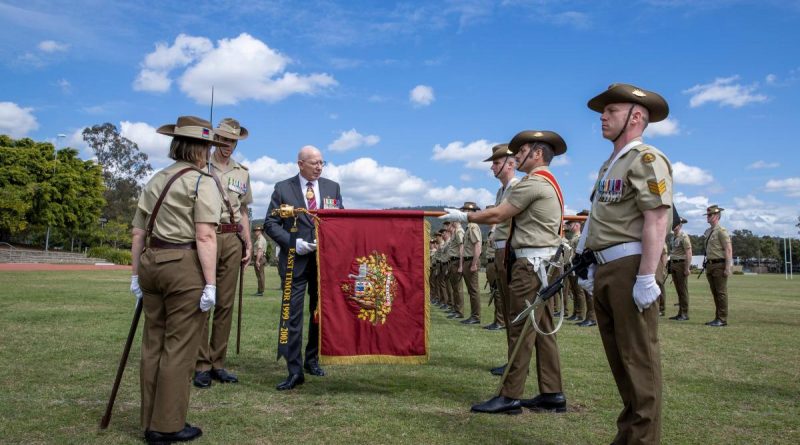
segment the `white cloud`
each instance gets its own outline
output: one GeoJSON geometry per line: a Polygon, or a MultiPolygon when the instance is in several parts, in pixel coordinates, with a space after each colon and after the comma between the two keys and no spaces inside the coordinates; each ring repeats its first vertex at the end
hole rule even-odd
{"type": "Polygon", "coordinates": [[[380,137],[376,135],[363,135],[359,133],[354,128],[350,130],[342,132],[337,140],[336,140],[327,147],[333,151],[346,151],[365,146],[372,146],[376,144],[380,141],[380,137]]]}
{"type": "Polygon", "coordinates": [[[418,85],[411,90],[409,94],[409,99],[415,107],[421,107],[430,105],[431,103],[435,101],[434,91],[432,87],[425,85],[418,85]]]}
{"type": "Polygon", "coordinates": [[[59,79],[56,83],[62,91],[63,93],[67,94],[71,93],[72,89],[71,83],[66,79],[59,79]]]}
{"type": "Polygon", "coordinates": [[[38,49],[43,52],[48,53],[63,52],[69,50],[69,45],[64,43],[59,42],[52,40],[44,40],[38,44],[38,49]]]}
{"type": "Polygon", "coordinates": [[[766,83],[771,85],[777,83],[778,77],[774,74],[768,74],[765,79],[766,83]]]}
{"type": "Polygon", "coordinates": [[[575,11],[567,11],[565,12],[552,14],[549,18],[554,23],[558,25],[563,25],[572,26],[578,29],[586,29],[591,27],[591,20],[588,14],[575,11]]]}
{"type": "Polygon", "coordinates": [[[665,120],[649,124],[645,131],[645,135],[649,137],[670,136],[681,134],[680,133],[679,123],[677,119],[667,118],[665,120]]]}
{"type": "Polygon", "coordinates": [[[796,232],[795,224],[797,219],[797,210],[789,206],[760,200],[751,195],[733,198],[733,205],[722,202],[710,201],[708,197],[700,195],[690,197],[680,193],[676,193],[673,198],[680,215],[689,221],[686,227],[687,232],[696,235],[701,235],[708,227],[705,215],[707,207],[711,204],[717,204],[724,208],[721,224],[730,231],[744,229],[753,231],[756,235],[787,236],[794,236],[796,232]]]}
{"type": "Polygon", "coordinates": [[[776,168],[780,166],[780,163],[776,162],[768,162],[763,160],[759,160],[746,167],[749,169],[767,169],[776,168]]]}
{"type": "MultiPolygon", "coordinates": [[[[374,209],[423,205],[459,206],[466,201],[474,201],[483,207],[494,202],[494,193],[482,188],[476,188],[448,186],[436,187],[435,184],[414,175],[406,169],[382,165],[372,158],[364,157],[342,165],[328,164],[322,176],[339,182],[342,189],[344,204],[347,208],[357,208],[374,209]]],[[[281,163],[270,157],[264,156],[254,161],[245,160],[241,162],[248,167],[251,175],[251,184],[255,201],[253,205],[253,218],[261,218],[266,212],[275,183],[298,174],[297,164],[293,162],[281,163]]]]}
{"type": "Polygon", "coordinates": [[[148,54],[142,63],[142,68],[134,83],[134,89],[142,91],[164,92],[170,89],[173,79],[170,74],[173,70],[186,67],[183,73],[178,75],[177,82],[182,92],[199,103],[209,103],[213,86],[215,103],[222,105],[235,104],[242,100],[250,99],[268,102],[276,102],[294,94],[315,94],[327,88],[337,85],[337,81],[330,75],[317,73],[305,75],[285,71],[291,59],[271,48],[263,42],[244,32],[237,37],[218,40],[216,46],[207,38],[180,34],[171,46],[159,42],[154,52],[148,54]]]}
{"type": "Polygon", "coordinates": [[[482,161],[492,154],[492,149],[497,143],[490,142],[484,139],[481,139],[465,145],[462,141],[454,141],[443,147],[437,143],[433,149],[433,155],[431,159],[440,161],[451,162],[455,161],[464,163],[467,168],[480,169],[489,169],[490,164],[482,161]]]}
{"type": "Polygon", "coordinates": [[[791,197],[800,197],[800,177],[789,178],[776,180],[769,180],[765,186],[767,192],[782,192],[791,197]]]}
{"type": "Polygon", "coordinates": [[[20,138],[26,136],[29,132],[39,128],[39,124],[32,112],[33,108],[24,108],[12,102],[0,102],[0,134],[7,134],[14,138],[20,138]]]}
{"type": "Polygon", "coordinates": [[[468,182],[472,181],[472,176],[468,174],[464,173],[466,174],[461,174],[459,177],[460,180],[464,182],[468,182]]]}
{"type": "Polygon", "coordinates": [[[551,169],[552,167],[556,167],[565,166],[571,164],[571,159],[567,156],[569,155],[563,154],[565,155],[555,156],[552,160],[550,165],[551,169]]]}
{"type": "Polygon", "coordinates": [[[688,165],[681,162],[676,162],[672,165],[673,169],[673,178],[675,184],[690,185],[703,185],[712,182],[714,178],[711,173],[698,167],[688,165]]]}
{"type": "Polygon", "coordinates": [[[690,107],[695,108],[708,103],[716,102],[721,106],[729,106],[738,108],[750,103],[755,103],[764,102],[768,99],[766,95],[754,93],[759,85],[755,84],[747,86],[735,82],[739,80],[739,75],[725,78],[716,78],[713,82],[708,84],[696,85],[684,91],[685,94],[692,94],[690,101],[690,107]]]}
{"type": "Polygon", "coordinates": [[[168,157],[171,137],[157,133],[155,127],[143,122],[138,122],[122,121],[120,124],[120,135],[136,143],[140,150],[148,155],[148,160],[153,168],[160,168],[168,165],[173,161],[168,157]]]}

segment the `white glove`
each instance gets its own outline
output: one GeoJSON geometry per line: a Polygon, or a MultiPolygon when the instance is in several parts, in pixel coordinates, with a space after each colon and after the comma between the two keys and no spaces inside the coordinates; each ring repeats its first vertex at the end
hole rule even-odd
{"type": "Polygon", "coordinates": [[[301,238],[296,239],[296,251],[298,255],[303,255],[308,254],[315,251],[317,247],[317,243],[309,243],[305,241],[301,238]]]}
{"type": "Polygon", "coordinates": [[[655,280],[655,274],[648,274],[646,275],[637,275],[633,290],[633,298],[638,309],[641,312],[649,307],[659,296],[661,292],[655,280]]]}
{"type": "Polygon", "coordinates": [[[216,285],[207,284],[204,288],[200,301],[199,305],[202,312],[206,312],[216,305],[216,285]]]}
{"type": "Polygon", "coordinates": [[[587,269],[587,279],[583,279],[578,276],[578,285],[582,288],[588,292],[593,294],[594,276],[596,268],[596,264],[590,264],[587,269]]]}
{"type": "Polygon", "coordinates": [[[467,223],[468,221],[467,217],[467,213],[461,211],[456,209],[448,208],[443,209],[447,212],[447,214],[439,216],[439,220],[454,222],[460,222],[467,223]]]}
{"type": "Polygon", "coordinates": [[[130,290],[135,296],[137,300],[137,302],[142,299],[143,294],[139,284],[138,277],[138,275],[132,275],[131,277],[131,281],[130,290]]]}

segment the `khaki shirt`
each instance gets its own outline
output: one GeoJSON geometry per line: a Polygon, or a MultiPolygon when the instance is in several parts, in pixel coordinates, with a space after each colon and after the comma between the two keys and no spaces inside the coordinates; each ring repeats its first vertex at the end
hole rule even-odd
{"type": "Polygon", "coordinates": [[[464,247],[463,252],[463,258],[469,258],[473,257],[474,253],[474,248],[476,244],[480,245],[482,242],[482,235],[480,227],[475,223],[468,223],[467,228],[466,235],[463,242],[464,247]]]}
{"type": "Polygon", "coordinates": [[[562,209],[555,188],[545,179],[533,173],[537,171],[549,171],[548,167],[537,167],[514,186],[506,200],[510,204],[522,211],[514,217],[516,226],[511,243],[511,248],[536,247],[557,247],[561,241],[560,233],[562,213],[562,209]]]}
{"type": "MultiPolygon", "coordinates": [[[[212,156],[211,160],[211,164],[223,187],[228,194],[232,209],[234,213],[234,223],[241,223],[241,214],[240,210],[242,206],[246,206],[251,204],[253,200],[248,169],[231,158],[225,167],[212,156]]],[[[230,223],[227,206],[223,202],[220,223],[230,223]]]]}
{"type": "MultiPolygon", "coordinates": [[[[510,230],[511,218],[496,225],[494,233],[494,241],[502,241],[507,240],[510,230]]],[[[505,189],[501,186],[497,192],[495,205],[498,206],[507,199],[514,185],[519,182],[519,178],[513,177],[509,182],[507,187],[505,189]]]]}
{"type": "MultiPolygon", "coordinates": [[[[641,241],[644,222],[644,211],[664,206],[671,207],[673,190],[671,165],[667,157],[654,147],[644,144],[638,144],[620,157],[606,177],[605,181],[601,181],[612,159],[604,163],[598,175],[598,180],[592,195],[593,200],[586,246],[590,250],[598,251],[621,243],[641,241]]],[[[666,239],[667,232],[672,225],[672,213],[668,211],[668,221],[663,235],[666,239]]]]}
{"type": "Polygon", "coordinates": [[[568,258],[571,260],[574,255],[578,245],[580,238],[580,234],[576,234],[578,235],[573,235],[569,240],[570,254],[568,258]]]}
{"type": "Polygon", "coordinates": [[[450,240],[446,240],[441,243],[439,248],[437,250],[436,258],[438,262],[443,263],[449,261],[449,255],[447,255],[450,240]]]}
{"type": "Polygon", "coordinates": [[[488,260],[489,258],[493,259],[495,254],[495,249],[493,240],[487,239],[482,248],[482,253],[488,260]]]}
{"type": "Polygon", "coordinates": [[[687,250],[691,250],[691,241],[689,236],[685,232],[681,231],[678,235],[673,237],[671,244],[670,257],[673,260],[687,260],[686,256],[687,250]]]}
{"type": "Polygon", "coordinates": [[[253,249],[254,253],[258,253],[259,249],[260,250],[262,251],[262,255],[265,255],[266,253],[267,246],[267,242],[265,238],[262,234],[259,234],[253,244],[253,249]]]}
{"type": "Polygon", "coordinates": [[[707,229],[704,234],[705,239],[706,259],[725,259],[725,247],[730,241],[730,237],[726,229],[718,224],[715,227],[707,229]]]}
{"type": "Polygon", "coordinates": [[[455,232],[456,233],[451,234],[451,238],[448,247],[446,258],[449,260],[452,258],[460,258],[460,248],[464,242],[464,229],[459,226],[455,232]]]}
{"type": "MultiPolygon", "coordinates": [[[[182,175],[171,186],[164,199],[156,217],[152,235],[164,241],[181,244],[195,241],[195,223],[211,223],[216,225],[220,220],[222,200],[212,177],[206,173],[194,169],[182,175]]],[[[146,230],[153,209],[168,180],[182,169],[189,167],[198,168],[191,164],[179,161],[155,174],[141,192],[132,224],[135,228],[146,230]]]]}

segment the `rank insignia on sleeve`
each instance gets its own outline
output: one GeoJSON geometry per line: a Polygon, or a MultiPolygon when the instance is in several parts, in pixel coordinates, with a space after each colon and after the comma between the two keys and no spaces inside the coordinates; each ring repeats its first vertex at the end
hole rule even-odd
{"type": "Polygon", "coordinates": [[[666,184],[664,179],[660,180],[661,181],[649,180],[647,182],[649,191],[654,194],[661,195],[666,191],[666,184]]]}
{"type": "Polygon", "coordinates": [[[644,164],[648,164],[654,162],[656,158],[655,154],[650,153],[646,153],[641,157],[642,161],[644,164]]]}

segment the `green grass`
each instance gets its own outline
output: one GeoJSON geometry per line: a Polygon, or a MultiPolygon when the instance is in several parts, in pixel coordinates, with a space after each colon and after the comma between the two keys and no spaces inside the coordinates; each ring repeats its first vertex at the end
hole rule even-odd
{"type": "MultiPolygon", "coordinates": [[[[615,418],[622,407],[596,329],[565,325],[558,335],[569,412],[565,415],[525,413],[519,416],[469,414],[470,405],[493,396],[499,379],[490,375],[487,369],[505,362],[504,331],[492,332],[446,320],[439,309],[431,309],[431,362],[421,366],[327,366],[328,377],[307,377],[306,384],[291,392],[277,392],[273,386],[285,377],[285,362],[275,362],[278,295],[277,272],[268,268],[267,298],[254,298],[255,278],[251,269],[247,271],[241,355],[229,352],[228,367],[239,375],[242,383],[192,391],[188,420],[205,430],[200,443],[263,444],[275,443],[422,444],[482,443],[567,444],[609,443],[615,433],[615,418]]],[[[138,365],[140,340],[135,341],[108,431],[97,428],[107,400],[135,303],[128,291],[128,274],[123,271],[93,272],[0,272],[0,443],[140,443],[138,365]]],[[[707,444],[800,443],[800,370],[798,356],[800,317],[800,280],[785,281],[782,275],[759,276],[735,276],[730,279],[730,327],[714,329],[702,325],[713,318],[713,305],[705,279],[690,278],[690,322],[678,323],[662,319],[660,332],[664,381],[663,444],[707,444]]],[[[668,288],[667,317],[676,313],[674,288],[668,288]]],[[[528,381],[528,395],[536,394],[535,372],[528,381]]],[[[483,307],[483,325],[491,321],[491,308],[483,307]]]]}

